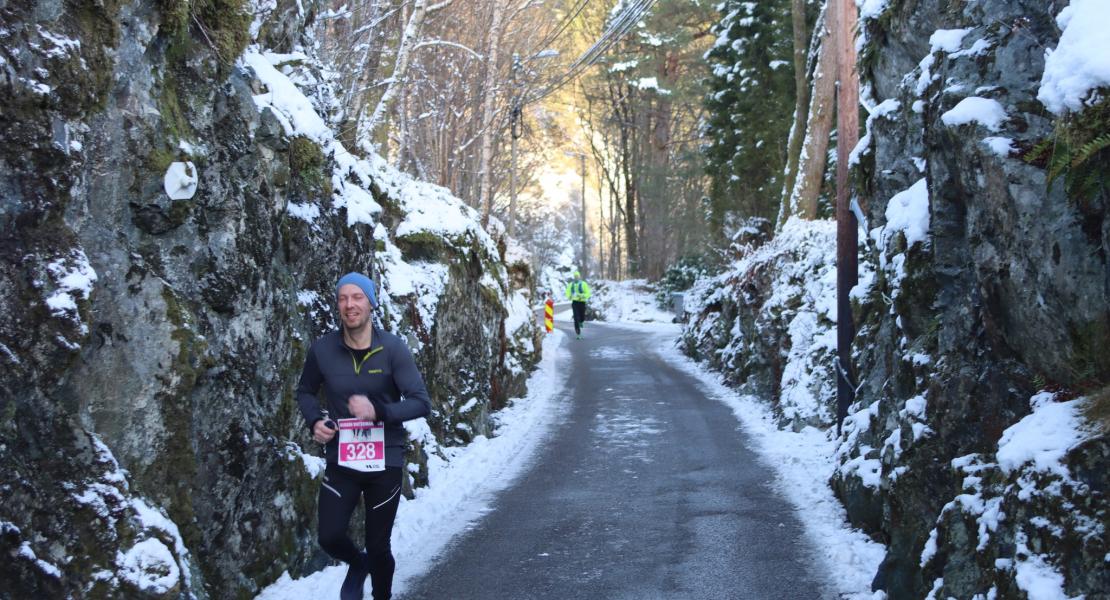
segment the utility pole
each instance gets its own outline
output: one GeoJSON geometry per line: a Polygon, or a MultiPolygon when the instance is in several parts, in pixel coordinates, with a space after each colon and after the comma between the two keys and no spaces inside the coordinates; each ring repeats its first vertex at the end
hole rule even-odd
{"type": "Polygon", "coordinates": [[[606,224],[604,206],[604,185],[603,178],[599,175],[597,182],[599,216],[598,220],[599,260],[598,264],[599,266],[598,277],[604,277],[607,271],[605,236],[606,224]]]}
{"type": "Polygon", "coordinates": [[[588,245],[586,223],[586,205],[585,201],[586,185],[586,166],[585,162],[586,156],[584,153],[579,153],[581,176],[581,188],[580,186],[581,195],[580,199],[581,205],[581,249],[582,255],[581,264],[583,273],[587,271],[586,266],[588,263],[588,245]]]}
{"type": "Polygon", "coordinates": [[[852,366],[851,346],[855,333],[849,293],[858,282],[858,225],[851,209],[852,197],[849,173],[849,156],[858,141],[859,125],[859,86],[853,30],[857,17],[857,8],[854,0],[833,0],[829,3],[835,7],[833,34],[836,40],[838,90],[837,95],[837,196],[836,209],[837,231],[837,431],[839,436],[842,423],[855,396],[857,377],[852,366]]]}
{"type": "Polygon", "coordinates": [[[516,177],[517,168],[518,140],[522,135],[523,123],[522,113],[524,100],[522,92],[523,84],[521,77],[524,60],[532,61],[538,59],[552,58],[559,55],[558,51],[547,49],[523,60],[518,53],[513,53],[511,72],[511,84],[513,97],[510,116],[511,151],[510,170],[510,192],[509,221],[507,227],[507,233],[509,237],[515,237],[517,188],[516,177]]]}
{"type": "Polygon", "coordinates": [[[588,244],[586,224],[586,204],[585,200],[586,186],[586,154],[582,152],[572,152],[564,149],[564,155],[570,157],[577,157],[579,160],[579,169],[581,178],[580,191],[580,232],[581,238],[579,264],[579,270],[584,273],[587,271],[586,266],[588,262],[588,244]]]}

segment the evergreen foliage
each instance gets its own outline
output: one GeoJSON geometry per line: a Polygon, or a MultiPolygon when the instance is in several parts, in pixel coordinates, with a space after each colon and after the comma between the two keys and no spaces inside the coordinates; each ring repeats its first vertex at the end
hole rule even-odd
{"type": "Polygon", "coordinates": [[[662,308],[668,308],[671,293],[688,290],[699,277],[715,274],[706,257],[700,254],[682,256],[668,267],[658,282],[655,298],[657,305],[662,308]]]}
{"type": "Polygon", "coordinates": [[[1048,180],[1051,184],[1063,175],[1067,196],[1081,205],[1088,205],[1104,194],[1108,187],[1107,170],[1110,166],[1110,100],[1104,100],[1085,110],[1081,115],[1071,115],[1058,121],[1052,134],[1039,142],[1024,157],[1026,161],[1044,167],[1047,171],[1048,180]]]}
{"type": "Polygon", "coordinates": [[[727,239],[732,224],[753,216],[773,219],[777,213],[787,143],[793,115],[794,91],[790,4],[789,0],[770,0],[763,2],[726,0],[717,7],[723,17],[713,30],[718,37],[716,43],[706,56],[713,69],[707,83],[709,90],[705,103],[707,114],[704,130],[708,143],[704,148],[707,172],[712,179],[709,202],[709,221],[718,239],[727,239]]]}

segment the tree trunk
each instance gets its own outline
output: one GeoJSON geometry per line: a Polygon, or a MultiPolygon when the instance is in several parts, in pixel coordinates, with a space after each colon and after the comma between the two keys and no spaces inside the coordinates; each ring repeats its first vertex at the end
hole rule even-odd
{"type": "Polygon", "coordinates": [[[501,36],[501,26],[503,11],[502,2],[494,1],[492,8],[492,14],[487,55],[487,71],[483,88],[483,99],[482,140],[480,149],[479,166],[481,181],[479,194],[482,211],[482,223],[487,225],[492,206],[492,175],[491,171],[493,134],[493,123],[495,112],[497,95],[494,91],[497,81],[497,61],[501,36]]]}
{"type": "Polygon", "coordinates": [[[454,0],[446,0],[429,8],[427,0],[415,0],[398,48],[395,65],[388,85],[370,117],[360,122],[359,127],[358,140],[362,151],[375,152],[372,141],[377,130],[384,121],[384,116],[396,98],[407,74],[413,48],[417,43],[422,26],[427,15],[450,4],[454,0]]]}
{"type": "Polygon", "coordinates": [[[797,170],[804,131],[804,124],[808,121],[809,89],[807,78],[808,73],[806,57],[807,41],[805,19],[805,0],[792,0],[793,58],[795,75],[796,97],[794,116],[789,136],[784,180],[780,203],[779,222],[784,222],[789,216],[786,211],[797,174],[797,170]]]}
{"type": "Polygon", "coordinates": [[[638,187],[631,163],[634,159],[631,139],[636,123],[633,119],[632,111],[625,90],[618,84],[618,96],[616,100],[618,110],[621,148],[621,155],[620,160],[625,187],[624,225],[627,254],[627,272],[631,278],[639,275],[639,256],[637,223],[639,214],[638,187]]]}
{"type": "Polygon", "coordinates": [[[835,110],[836,68],[835,46],[826,29],[822,28],[818,62],[814,76],[813,90],[809,111],[806,136],[799,159],[798,173],[784,217],[778,225],[782,226],[792,213],[810,221],[817,216],[817,203],[827,161],[827,151],[835,110]]]}

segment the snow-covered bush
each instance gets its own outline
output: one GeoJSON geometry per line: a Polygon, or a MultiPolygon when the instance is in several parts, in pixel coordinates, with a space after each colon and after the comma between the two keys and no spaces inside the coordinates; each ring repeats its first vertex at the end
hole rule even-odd
{"type": "Polygon", "coordinates": [[[684,308],[688,322],[682,337],[686,352],[722,371],[727,381],[771,403],[782,423],[796,429],[806,425],[829,426],[834,415],[835,385],[834,371],[836,307],[835,298],[835,223],[828,221],[807,221],[791,219],[776,238],[761,246],[750,245],[746,253],[718,276],[698,280],[687,293],[684,308]]]}

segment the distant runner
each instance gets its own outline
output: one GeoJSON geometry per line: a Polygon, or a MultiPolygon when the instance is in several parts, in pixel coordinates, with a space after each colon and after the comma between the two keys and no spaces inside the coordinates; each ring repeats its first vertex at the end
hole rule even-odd
{"type": "Polygon", "coordinates": [[[566,297],[572,301],[572,308],[576,338],[581,340],[581,331],[582,325],[585,319],[586,306],[586,302],[591,296],[590,287],[585,281],[581,279],[579,271],[575,270],[572,275],[574,280],[567,284],[565,293],[566,297]]]}
{"type": "Polygon", "coordinates": [[[326,471],[320,488],[318,506],[319,544],[332,557],[350,564],[339,595],[342,600],[362,600],[365,578],[370,575],[374,600],[390,599],[395,562],[391,552],[390,538],[399,503],[406,432],[401,422],[426,416],[430,411],[430,400],[424,383],[405,341],[375,325],[371,311],[377,304],[374,282],[361,273],[348,273],[339,280],[336,289],[341,328],[318,339],[309,349],[296,394],[300,410],[317,443],[325,444],[326,471]],[[347,534],[350,518],[362,497],[366,509],[365,550],[360,552],[347,534]],[[317,396],[323,387],[326,408],[322,410],[317,396]]]}

